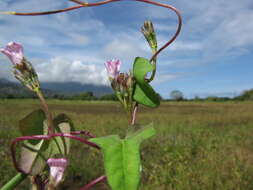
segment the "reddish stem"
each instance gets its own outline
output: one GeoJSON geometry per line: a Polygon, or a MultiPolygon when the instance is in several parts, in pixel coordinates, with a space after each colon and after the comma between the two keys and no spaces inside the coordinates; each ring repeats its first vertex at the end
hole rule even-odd
{"type": "Polygon", "coordinates": [[[88,184],[81,188],[80,190],[87,190],[93,186],[101,182],[106,180],[108,178],[106,176],[102,176],[92,181],[88,184]]]}
{"type": "Polygon", "coordinates": [[[82,143],[86,144],[95,148],[99,149],[101,148],[94,143],[90,142],[84,138],[79,137],[74,135],[84,134],[89,136],[90,137],[95,137],[88,132],[78,131],[77,132],[73,132],[69,134],[65,133],[56,133],[49,135],[42,135],[26,136],[18,137],[13,140],[11,144],[11,153],[14,166],[16,169],[18,171],[22,173],[27,174],[27,172],[23,171],[18,165],[16,158],[16,144],[19,142],[27,140],[49,140],[53,138],[54,137],[64,137],[76,140],[82,143]]]}

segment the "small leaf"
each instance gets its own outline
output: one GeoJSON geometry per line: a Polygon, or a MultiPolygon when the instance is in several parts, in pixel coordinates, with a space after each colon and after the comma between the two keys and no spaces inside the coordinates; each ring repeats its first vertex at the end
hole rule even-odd
{"type": "MultiPolygon", "coordinates": [[[[64,156],[68,155],[70,148],[70,140],[69,138],[61,137],[54,137],[51,141],[51,146],[53,150],[53,155],[58,155],[56,154],[64,155],[64,156]]],[[[69,133],[74,130],[74,128],[71,120],[68,116],[64,114],[59,114],[54,120],[55,132],[58,133],[69,133]]]]}
{"type": "Polygon", "coordinates": [[[146,76],[148,72],[152,72],[154,70],[154,66],[151,64],[150,64],[149,60],[145,59],[146,58],[137,57],[135,60],[133,68],[133,74],[136,80],[136,84],[134,94],[134,98],[138,103],[151,107],[157,107],[160,105],[160,101],[158,96],[157,95],[157,94],[153,89],[149,83],[145,80],[145,76],[146,76]]]}
{"type": "Polygon", "coordinates": [[[104,163],[107,179],[108,177],[108,182],[113,190],[137,190],[139,185],[140,179],[140,155],[139,148],[140,144],[143,140],[148,138],[154,135],[155,133],[153,126],[148,126],[143,129],[136,132],[128,136],[124,139],[120,139],[118,135],[113,135],[105,137],[95,138],[89,140],[99,145],[102,149],[104,157],[104,163]]]}

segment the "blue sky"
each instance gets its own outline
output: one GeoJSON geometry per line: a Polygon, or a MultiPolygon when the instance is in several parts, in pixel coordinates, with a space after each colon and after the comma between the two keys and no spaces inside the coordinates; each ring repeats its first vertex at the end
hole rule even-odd
{"type": "MultiPolygon", "coordinates": [[[[61,14],[32,17],[22,17],[6,15],[0,15],[0,47],[4,46],[10,41],[17,41],[24,45],[26,57],[32,62],[39,75],[41,81],[74,81],[83,83],[108,84],[106,72],[103,65],[105,61],[115,58],[122,61],[122,71],[127,71],[131,68],[134,58],[138,56],[150,58],[151,54],[148,46],[139,29],[147,18],[152,20],[156,29],[160,47],[176,30],[177,18],[175,14],[165,9],[134,1],[126,1],[93,8],[84,8],[61,14]]],[[[156,79],[152,82],[154,87],[163,97],[168,98],[171,91],[176,89],[182,91],[186,97],[193,97],[197,95],[201,97],[212,96],[234,96],[239,94],[244,90],[253,88],[253,23],[253,0],[239,0],[197,0],[189,2],[188,0],[176,0],[172,1],[158,0],[163,3],[170,3],[181,11],[183,18],[183,25],[182,32],[173,45],[160,54],[158,61],[158,67],[156,79]]],[[[52,10],[71,6],[75,3],[59,0],[0,0],[0,11],[37,11],[52,10]]],[[[11,73],[11,66],[4,55],[0,55],[1,68],[0,73],[0,78],[14,79],[11,73]]],[[[88,2],[95,2],[94,0],[88,2]]]]}

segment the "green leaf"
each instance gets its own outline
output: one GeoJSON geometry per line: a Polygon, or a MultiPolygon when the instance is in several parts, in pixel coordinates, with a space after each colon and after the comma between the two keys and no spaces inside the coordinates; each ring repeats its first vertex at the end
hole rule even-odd
{"type": "Polygon", "coordinates": [[[21,150],[20,165],[21,169],[30,174],[34,176],[41,173],[44,169],[45,168],[47,159],[50,157],[51,153],[49,145],[49,141],[45,140],[41,140],[35,145],[34,145],[28,142],[23,142],[21,150]]]}
{"type": "Polygon", "coordinates": [[[137,190],[139,185],[140,179],[140,169],[141,165],[140,160],[140,154],[139,150],[140,144],[143,140],[148,138],[154,135],[155,133],[153,126],[148,126],[143,129],[136,132],[128,136],[124,139],[120,139],[118,135],[113,135],[105,137],[95,138],[89,140],[99,145],[102,149],[104,157],[104,163],[107,179],[108,177],[108,182],[112,189],[113,190],[137,190]]]}
{"type": "MultiPolygon", "coordinates": [[[[32,175],[36,175],[40,173],[44,168],[46,165],[46,159],[50,156],[50,152],[49,141],[45,140],[27,140],[22,143],[21,154],[19,164],[20,164],[20,168],[24,170],[26,172],[32,175]]],[[[48,129],[46,119],[45,113],[40,109],[35,111],[34,111],[27,116],[19,122],[19,128],[23,136],[40,135],[44,134],[44,135],[48,133],[48,129]]]]}
{"type": "Polygon", "coordinates": [[[157,107],[160,105],[160,101],[158,96],[157,95],[157,94],[151,86],[145,79],[146,74],[153,71],[154,70],[154,66],[151,64],[150,64],[149,60],[145,59],[146,58],[137,57],[135,60],[133,68],[133,74],[136,80],[136,84],[133,99],[134,97],[134,100],[141,104],[145,105],[149,107],[157,107]]]}
{"type": "MultiPolygon", "coordinates": [[[[64,156],[68,155],[70,148],[70,140],[69,138],[61,137],[56,137],[51,140],[51,145],[53,153],[51,154],[55,155],[59,154],[64,156]]],[[[55,132],[58,133],[69,133],[74,130],[74,128],[71,120],[68,116],[64,114],[59,114],[54,120],[55,132]]]]}
{"type": "MultiPolygon", "coordinates": [[[[46,162],[48,158],[54,155],[58,155],[65,156],[69,153],[70,147],[70,139],[62,137],[55,137],[50,140],[28,140],[23,142],[22,144],[20,160],[20,167],[26,172],[32,175],[36,175],[42,172],[46,166],[46,162]]],[[[48,132],[48,130],[45,113],[41,110],[36,110],[27,116],[19,122],[20,132],[21,130],[22,135],[26,136],[37,135],[46,135],[48,132]]],[[[69,117],[64,114],[60,114],[55,118],[53,122],[55,127],[55,133],[70,133],[73,129],[73,125],[69,117]]]]}
{"type": "MultiPolygon", "coordinates": [[[[44,127],[44,126],[43,122],[46,120],[46,116],[43,110],[39,109],[34,111],[21,120],[19,122],[19,128],[22,135],[25,136],[37,135],[46,134],[44,127]]],[[[38,143],[38,140],[28,140],[28,142],[34,145],[38,143]]]]}

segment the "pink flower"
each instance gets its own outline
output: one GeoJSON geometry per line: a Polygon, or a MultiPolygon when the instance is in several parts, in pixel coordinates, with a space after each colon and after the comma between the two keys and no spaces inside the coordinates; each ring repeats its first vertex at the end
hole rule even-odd
{"type": "Polygon", "coordinates": [[[1,52],[7,56],[8,56],[11,61],[14,65],[20,65],[22,61],[23,57],[23,48],[21,44],[15,42],[12,42],[8,43],[6,47],[2,49],[0,49],[1,52]]]}
{"type": "Polygon", "coordinates": [[[114,79],[115,78],[119,75],[119,73],[121,62],[118,60],[109,60],[111,61],[107,61],[105,64],[106,69],[108,73],[109,77],[114,79]]]}
{"type": "Polygon", "coordinates": [[[50,177],[53,181],[53,183],[56,187],[58,183],[62,180],[65,169],[68,164],[68,163],[67,159],[63,158],[49,158],[47,161],[48,164],[50,168],[50,177]]]}

